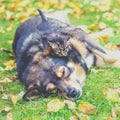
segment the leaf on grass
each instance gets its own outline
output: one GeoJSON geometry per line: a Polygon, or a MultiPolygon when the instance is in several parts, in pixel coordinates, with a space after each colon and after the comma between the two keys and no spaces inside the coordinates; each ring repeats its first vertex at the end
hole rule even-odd
{"type": "Polygon", "coordinates": [[[0,91],[2,91],[3,93],[4,90],[2,85],[0,85],[0,91]]]}
{"type": "Polygon", "coordinates": [[[103,30],[103,29],[107,28],[107,26],[104,22],[100,22],[99,25],[99,29],[103,30]]]}
{"type": "Polygon", "coordinates": [[[64,100],[64,103],[67,104],[69,109],[74,110],[76,106],[75,102],[68,100],[64,100]]]}
{"type": "Polygon", "coordinates": [[[10,61],[6,61],[3,63],[6,67],[5,70],[10,70],[14,69],[16,65],[15,64],[15,60],[8,60],[10,61]]]}
{"type": "Polygon", "coordinates": [[[12,108],[8,107],[6,107],[1,111],[10,112],[12,108]]]}
{"type": "Polygon", "coordinates": [[[10,111],[7,115],[7,119],[5,120],[13,120],[12,115],[12,113],[10,111]]]}
{"type": "Polygon", "coordinates": [[[95,106],[87,102],[81,102],[78,107],[79,111],[86,114],[91,115],[95,113],[96,112],[95,107],[95,106]]]}
{"type": "Polygon", "coordinates": [[[63,108],[65,105],[65,103],[60,101],[59,99],[54,99],[50,101],[47,105],[47,112],[56,112],[63,108]]]}
{"type": "Polygon", "coordinates": [[[68,119],[71,120],[79,120],[77,116],[73,115],[75,116],[72,116],[68,119]]]}
{"type": "Polygon", "coordinates": [[[9,95],[9,97],[11,101],[14,105],[18,102],[18,96],[14,95],[9,95]]]}
{"type": "Polygon", "coordinates": [[[117,113],[115,109],[116,108],[112,108],[112,118],[117,118],[117,113]]]}
{"type": "Polygon", "coordinates": [[[106,120],[112,120],[112,117],[111,116],[107,116],[106,120]]]}
{"type": "Polygon", "coordinates": [[[119,94],[120,90],[119,89],[109,88],[105,88],[103,91],[103,93],[108,101],[115,102],[119,102],[120,98],[120,94],[119,96],[120,92],[119,94]]]}
{"type": "Polygon", "coordinates": [[[99,28],[99,24],[91,24],[88,28],[91,30],[93,30],[99,28]]]}
{"type": "Polygon", "coordinates": [[[9,99],[9,95],[4,93],[2,97],[3,100],[5,100],[9,99]]]}
{"type": "Polygon", "coordinates": [[[92,68],[91,71],[91,72],[95,73],[99,73],[104,72],[104,69],[96,69],[92,68]]]}
{"type": "Polygon", "coordinates": [[[90,117],[88,115],[81,113],[80,112],[79,119],[82,120],[90,120],[90,117]]]}
{"type": "Polygon", "coordinates": [[[12,82],[12,80],[8,78],[4,78],[3,80],[0,80],[0,84],[12,82]]]}
{"type": "Polygon", "coordinates": [[[12,45],[13,41],[14,40],[8,40],[7,43],[11,45],[12,45]]]}

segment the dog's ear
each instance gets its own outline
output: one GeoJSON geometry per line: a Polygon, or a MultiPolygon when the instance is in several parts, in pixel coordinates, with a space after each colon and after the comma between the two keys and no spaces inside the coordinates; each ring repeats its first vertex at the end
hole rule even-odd
{"type": "Polygon", "coordinates": [[[23,94],[23,99],[27,101],[30,100],[34,100],[40,97],[40,92],[37,86],[35,86],[33,87],[28,89],[24,95],[23,94]]]}

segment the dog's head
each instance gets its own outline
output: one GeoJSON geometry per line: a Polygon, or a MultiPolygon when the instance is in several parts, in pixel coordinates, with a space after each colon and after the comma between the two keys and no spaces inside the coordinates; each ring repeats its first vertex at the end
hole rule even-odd
{"type": "MultiPolygon", "coordinates": [[[[46,97],[53,93],[55,93],[59,91],[64,98],[71,100],[75,100],[79,98],[82,94],[82,86],[83,86],[86,74],[83,68],[78,64],[71,61],[72,62],[65,62],[65,60],[61,59],[52,59],[48,57],[47,59],[39,60],[39,63],[40,61],[43,65],[42,61],[46,64],[46,65],[44,64],[45,69],[43,69],[38,63],[37,66],[32,66],[32,70],[36,72],[34,74],[36,77],[39,73],[39,80],[36,81],[34,80],[29,84],[27,89],[28,89],[23,98],[26,100],[39,98],[42,95],[40,94],[44,94],[46,97]],[[40,70],[34,70],[34,69],[38,68],[40,70]],[[52,66],[50,66],[51,64],[52,62],[52,66]],[[47,68],[48,66],[48,70],[47,68]],[[55,62],[56,61],[58,62],[55,62]],[[39,66],[41,67],[38,67],[39,66]]],[[[33,77],[30,76],[29,78],[29,79],[33,77]]],[[[31,73],[28,74],[32,75],[31,74],[31,73]]]]}

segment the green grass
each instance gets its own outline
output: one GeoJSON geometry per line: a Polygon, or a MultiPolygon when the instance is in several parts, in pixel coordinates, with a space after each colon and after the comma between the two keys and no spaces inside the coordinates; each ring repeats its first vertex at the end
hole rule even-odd
{"type": "MultiPolygon", "coordinates": [[[[13,117],[13,120],[68,120],[70,116],[74,115],[73,111],[71,110],[66,106],[62,109],[55,113],[54,112],[50,113],[46,113],[47,107],[47,105],[49,101],[55,98],[59,98],[62,102],[64,99],[59,95],[54,95],[47,98],[45,98],[41,97],[41,98],[34,101],[31,101],[27,102],[22,99],[18,99],[20,100],[14,105],[13,104],[9,99],[3,100],[2,98],[3,94],[11,94],[18,95],[21,91],[25,91],[25,88],[21,82],[16,78],[17,79],[12,80],[12,82],[8,83],[0,84],[4,87],[4,91],[0,91],[0,120],[6,120],[7,113],[3,109],[10,106],[13,117]]],[[[76,102],[76,110],[80,113],[78,109],[77,108],[80,102],[86,101],[96,106],[96,111],[94,114],[90,116],[90,120],[106,120],[108,116],[111,116],[111,112],[112,108],[114,108],[116,104],[120,104],[120,103],[113,103],[108,101],[103,94],[103,90],[104,88],[113,87],[120,87],[120,77],[119,72],[120,74],[120,69],[118,68],[104,68],[104,72],[95,73],[93,72],[89,73],[87,77],[85,86],[83,88],[83,93],[82,97],[78,100],[76,102]]],[[[70,15],[70,19],[72,23],[79,25],[81,25],[79,24],[90,26],[88,25],[95,24],[101,22],[105,22],[107,26],[113,28],[115,35],[113,38],[110,38],[110,42],[111,41],[115,43],[118,43],[120,38],[120,27],[115,25],[116,21],[117,20],[110,20],[112,21],[107,20],[101,16],[105,13],[103,12],[92,12],[90,8],[94,7],[89,4],[84,5],[83,3],[82,10],[87,12],[85,13],[87,14],[81,14],[81,18],[80,19],[76,19],[71,16],[73,15],[70,15]],[[101,19],[100,20],[96,20],[96,15],[99,15],[101,19]]],[[[9,50],[13,50],[11,44],[7,44],[9,40],[13,40],[15,31],[18,26],[20,22],[17,18],[15,21],[15,19],[10,21],[5,19],[4,15],[2,19],[2,17],[0,17],[0,28],[1,28],[6,32],[0,32],[0,48],[4,48],[9,50]],[[13,26],[12,30],[8,31],[7,32],[7,28],[11,25],[13,25],[13,26]]],[[[14,58],[9,56],[8,53],[4,52],[5,51],[0,51],[0,67],[4,68],[5,66],[3,65],[4,61],[14,59],[14,58]]],[[[0,80],[16,75],[16,71],[14,70],[9,71],[0,72],[0,80]]],[[[114,2],[114,0],[111,1],[115,4],[111,4],[111,6],[112,10],[117,9],[117,12],[113,15],[116,16],[119,18],[119,11],[120,13],[119,5],[114,2]]],[[[119,120],[120,118],[120,110],[117,111],[118,115],[118,117],[114,120],[119,120]]],[[[37,8],[35,0],[33,0],[33,7],[37,8]]],[[[7,0],[6,0],[4,5],[8,4],[7,0]]],[[[93,30],[98,32],[98,29],[93,30]]],[[[93,68],[96,69],[100,69],[98,68],[93,68]]],[[[20,11],[15,11],[18,12],[20,11]]]]}

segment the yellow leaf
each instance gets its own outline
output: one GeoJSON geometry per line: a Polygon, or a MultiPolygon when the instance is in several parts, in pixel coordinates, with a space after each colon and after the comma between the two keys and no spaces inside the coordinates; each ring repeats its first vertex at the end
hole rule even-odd
{"type": "Polygon", "coordinates": [[[10,70],[15,68],[15,60],[11,60],[7,61],[3,63],[6,67],[5,70],[10,70]]]}
{"type": "Polygon", "coordinates": [[[89,27],[90,31],[91,30],[99,28],[99,24],[91,24],[89,27]]]}
{"type": "Polygon", "coordinates": [[[112,120],[112,118],[113,117],[109,116],[105,119],[108,120],[112,120]]]}
{"type": "Polygon", "coordinates": [[[96,110],[95,111],[95,106],[87,102],[81,102],[78,107],[79,111],[81,111],[83,113],[90,115],[94,114],[96,110]]]}
{"type": "Polygon", "coordinates": [[[18,96],[12,95],[9,96],[11,101],[14,105],[16,104],[18,100],[18,96]]]}
{"type": "Polygon", "coordinates": [[[108,101],[115,102],[119,102],[120,100],[120,95],[119,94],[120,90],[112,88],[105,88],[103,91],[103,93],[108,101]]]}
{"type": "Polygon", "coordinates": [[[65,103],[60,101],[59,99],[54,99],[50,101],[47,106],[47,112],[56,112],[63,108],[65,105],[65,103]]]}
{"type": "Polygon", "coordinates": [[[91,72],[96,73],[104,72],[104,70],[102,69],[93,69],[95,68],[91,69],[91,72]]]}
{"type": "Polygon", "coordinates": [[[102,41],[107,42],[108,42],[109,38],[109,35],[102,35],[101,37],[102,41]]]}
{"type": "Polygon", "coordinates": [[[7,43],[11,45],[13,42],[13,40],[8,40],[7,43]]]}

